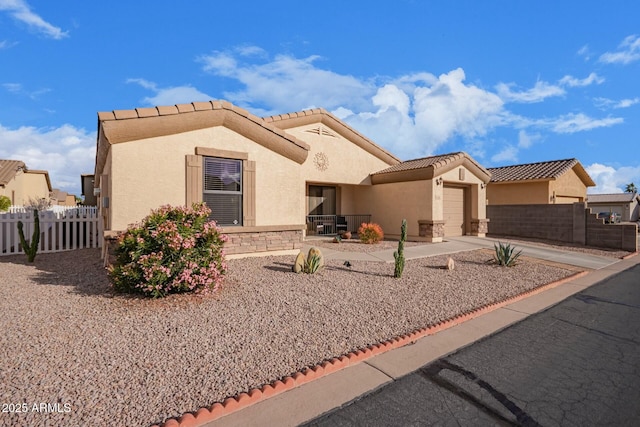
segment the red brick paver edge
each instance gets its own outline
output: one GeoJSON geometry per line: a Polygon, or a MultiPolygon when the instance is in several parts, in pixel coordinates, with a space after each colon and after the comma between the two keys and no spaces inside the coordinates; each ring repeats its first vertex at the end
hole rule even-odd
{"type": "Polygon", "coordinates": [[[218,402],[207,408],[201,408],[194,413],[187,413],[178,418],[172,418],[159,425],[155,425],[151,427],[198,427],[263,400],[292,389],[301,385],[368,359],[374,356],[414,342],[423,337],[434,334],[505,306],[586,275],[589,271],[581,271],[573,274],[563,279],[543,285],[517,295],[458,315],[452,318],[392,339],[360,349],[303,370],[292,375],[263,386],[235,396],[226,398],[222,403],[218,402]]]}

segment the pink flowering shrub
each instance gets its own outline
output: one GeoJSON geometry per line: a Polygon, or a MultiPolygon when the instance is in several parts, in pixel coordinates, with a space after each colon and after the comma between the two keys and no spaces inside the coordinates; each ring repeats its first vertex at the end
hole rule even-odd
{"type": "Polygon", "coordinates": [[[204,203],[194,204],[191,208],[164,206],[154,211],[139,224],[132,225],[119,238],[116,250],[116,263],[108,269],[112,284],[117,291],[131,293],[140,293],[154,297],[163,297],[168,294],[194,291],[207,292],[216,291],[220,286],[227,268],[224,258],[223,245],[227,238],[217,226],[215,222],[208,219],[210,210],[204,203]]]}

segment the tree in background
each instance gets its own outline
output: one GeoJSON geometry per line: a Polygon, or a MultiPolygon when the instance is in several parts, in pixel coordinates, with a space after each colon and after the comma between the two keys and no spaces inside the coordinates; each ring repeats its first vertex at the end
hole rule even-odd
{"type": "Polygon", "coordinates": [[[635,193],[637,192],[637,188],[633,182],[626,185],[625,192],[631,193],[635,193]]]}

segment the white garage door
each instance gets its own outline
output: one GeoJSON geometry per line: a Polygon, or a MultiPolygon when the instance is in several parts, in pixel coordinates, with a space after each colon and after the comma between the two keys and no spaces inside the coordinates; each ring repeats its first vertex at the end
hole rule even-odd
{"type": "Polygon", "coordinates": [[[464,234],[464,188],[458,187],[449,187],[445,186],[443,195],[444,219],[445,222],[444,229],[445,236],[460,236],[464,234]]]}

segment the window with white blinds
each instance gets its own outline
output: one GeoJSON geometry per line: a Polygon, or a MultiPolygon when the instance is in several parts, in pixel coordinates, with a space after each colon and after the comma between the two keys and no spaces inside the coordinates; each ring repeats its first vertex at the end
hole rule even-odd
{"type": "Polygon", "coordinates": [[[242,161],[240,160],[211,157],[204,157],[203,172],[204,172],[203,187],[203,200],[211,210],[210,218],[214,220],[221,226],[242,226],[242,202],[243,196],[242,173],[242,161]]]}

